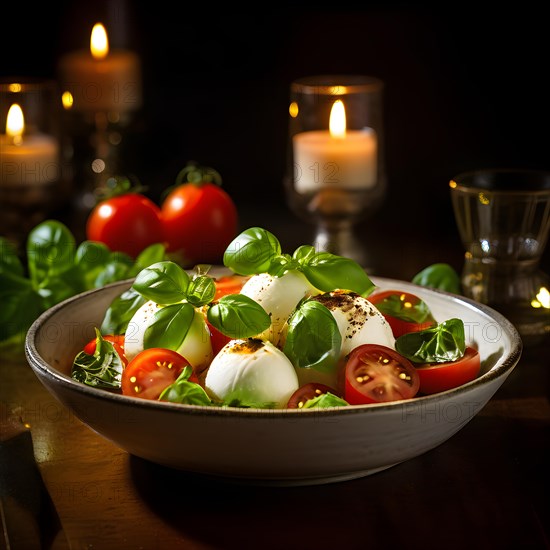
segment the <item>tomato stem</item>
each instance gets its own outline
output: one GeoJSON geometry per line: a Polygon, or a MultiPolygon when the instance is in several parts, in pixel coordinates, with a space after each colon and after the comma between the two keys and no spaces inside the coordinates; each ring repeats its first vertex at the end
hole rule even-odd
{"type": "Polygon", "coordinates": [[[126,194],[133,193],[144,193],[147,189],[134,177],[131,178],[127,176],[117,175],[119,176],[113,176],[108,178],[104,186],[96,190],[97,203],[107,199],[126,194]]]}
{"type": "Polygon", "coordinates": [[[191,160],[178,174],[176,178],[176,186],[187,183],[191,183],[195,185],[200,186],[206,183],[213,183],[219,186],[222,186],[222,178],[218,171],[208,166],[202,166],[191,160]]]}

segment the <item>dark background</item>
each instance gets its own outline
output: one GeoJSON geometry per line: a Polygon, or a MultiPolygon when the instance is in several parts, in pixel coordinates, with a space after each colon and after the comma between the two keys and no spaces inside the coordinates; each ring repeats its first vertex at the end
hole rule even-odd
{"type": "MultiPolygon", "coordinates": [[[[417,232],[420,244],[425,232],[439,233],[452,245],[458,244],[448,191],[448,180],[462,171],[493,167],[550,169],[550,107],[547,78],[549,48],[546,18],[536,11],[500,8],[489,11],[446,4],[441,9],[393,2],[362,4],[360,8],[340,2],[330,6],[274,8],[272,4],[240,13],[221,13],[208,3],[199,11],[176,13],[170,2],[133,3],[116,0],[109,2],[54,2],[32,6],[15,2],[3,7],[2,26],[3,57],[0,76],[26,75],[56,78],[58,57],[74,48],[88,48],[91,27],[98,20],[107,25],[111,47],[129,47],[142,57],[144,80],[144,104],[121,146],[125,170],[138,178],[156,199],[189,159],[217,168],[243,216],[243,225],[269,225],[271,218],[297,225],[296,239],[304,242],[310,230],[286,206],[282,183],[286,159],[289,86],[294,78],[321,73],[361,73],[379,77],[385,82],[384,109],[388,196],[379,211],[357,228],[367,243],[398,250],[398,232],[417,232]]],[[[445,261],[458,261],[443,247],[431,255],[445,261]]]]}

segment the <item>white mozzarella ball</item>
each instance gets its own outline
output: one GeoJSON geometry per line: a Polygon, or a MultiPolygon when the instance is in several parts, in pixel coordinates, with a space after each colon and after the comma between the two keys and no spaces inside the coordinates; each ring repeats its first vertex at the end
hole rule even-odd
{"type": "MultiPolygon", "coordinates": [[[[207,367],[213,356],[210,334],[202,313],[195,309],[192,322],[184,341],[175,351],[179,353],[188,361],[195,371],[199,373],[207,367]]],[[[125,336],[124,349],[125,354],[129,361],[144,349],[144,335],[147,328],[152,323],[155,312],[164,306],[148,301],[138,309],[129,322],[125,336]]]]}
{"type": "Polygon", "coordinates": [[[336,290],[312,298],[327,307],[336,321],[341,337],[341,346],[338,366],[334,371],[322,373],[312,369],[296,368],[301,385],[313,381],[323,383],[336,389],[341,385],[338,376],[344,367],[347,355],[356,347],[363,344],[379,344],[394,349],[395,341],[391,327],[379,310],[370,302],[358,294],[352,292],[336,290]]]}
{"type": "Polygon", "coordinates": [[[337,323],[342,340],[340,357],[345,357],[356,347],[363,344],[380,344],[394,349],[395,341],[391,327],[380,311],[367,299],[355,293],[336,290],[314,298],[330,310],[337,323]]]}
{"type": "Polygon", "coordinates": [[[286,322],[300,300],[305,297],[318,295],[322,292],[314,287],[301,272],[292,270],[279,277],[275,277],[267,273],[258,274],[253,276],[246,282],[241,290],[241,294],[248,296],[262,306],[271,319],[271,326],[256,337],[267,340],[277,345],[286,322]]]}
{"type": "Polygon", "coordinates": [[[268,340],[252,339],[232,340],[222,348],[212,361],[206,374],[205,383],[205,388],[213,400],[229,403],[233,402],[246,406],[265,408],[284,408],[290,397],[299,387],[298,380],[295,369],[289,359],[268,340]]]}

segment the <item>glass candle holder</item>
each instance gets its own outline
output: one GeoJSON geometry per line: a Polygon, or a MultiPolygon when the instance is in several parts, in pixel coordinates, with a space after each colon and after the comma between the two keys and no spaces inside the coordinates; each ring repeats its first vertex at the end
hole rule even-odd
{"type": "Polygon", "coordinates": [[[288,204],[298,216],[315,226],[314,247],[354,259],[364,266],[368,263],[367,251],[354,233],[354,226],[377,209],[385,196],[386,188],[382,102],[383,82],[377,78],[363,75],[321,75],[302,78],[291,83],[290,91],[288,157],[285,185],[288,204]]]}
{"type": "Polygon", "coordinates": [[[550,277],[538,268],[546,246],[550,230],[550,173],[539,171],[517,170],[481,170],[461,174],[450,180],[450,192],[459,233],[465,249],[465,259],[462,274],[462,289],[466,296],[492,307],[507,317],[516,327],[526,345],[538,344],[550,333],[550,277]]]}
{"type": "Polygon", "coordinates": [[[60,154],[60,108],[56,83],[52,81],[13,78],[0,82],[0,234],[14,242],[17,247],[23,246],[30,230],[62,205],[67,195],[60,154]]]}

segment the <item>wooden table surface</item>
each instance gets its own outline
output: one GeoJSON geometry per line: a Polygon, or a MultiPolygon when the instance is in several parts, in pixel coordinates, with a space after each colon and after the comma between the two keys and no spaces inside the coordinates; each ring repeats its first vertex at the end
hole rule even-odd
{"type": "MultiPolygon", "coordinates": [[[[25,360],[2,359],[0,369],[0,400],[29,424],[38,469],[61,520],[63,538],[58,538],[56,548],[98,550],[109,549],[271,549],[294,548],[312,549],[417,548],[476,548],[491,549],[550,548],[550,487],[548,472],[550,465],[550,359],[547,343],[531,348],[525,348],[520,361],[502,387],[474,419],[448,441],[421,456],[374,475],[350,481],[306,487],[261,487],[216,481],[163,467],[129,455],[82,424],[44,389],[25,360]]],[[[405,269],[403,279],[430,262],[445,258],[441,249],[420,257],[414,247],[404,247],[399,266],[390,263],[379,275],[397,276],[397,269],[405,269]]]]}

